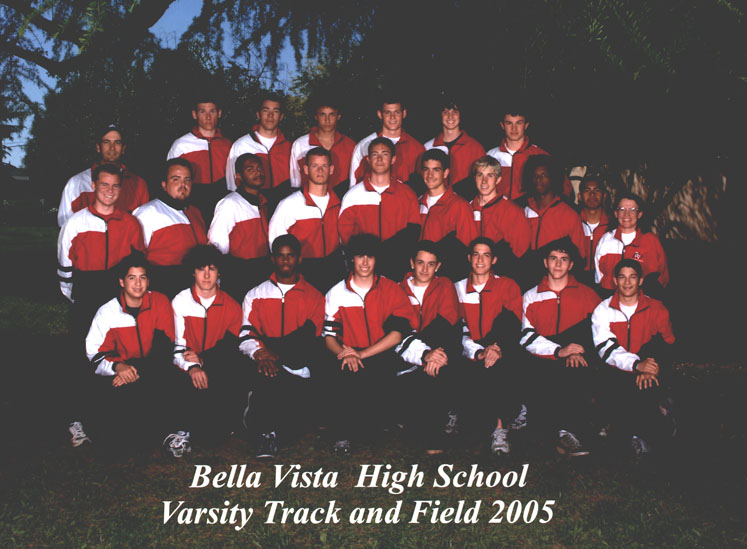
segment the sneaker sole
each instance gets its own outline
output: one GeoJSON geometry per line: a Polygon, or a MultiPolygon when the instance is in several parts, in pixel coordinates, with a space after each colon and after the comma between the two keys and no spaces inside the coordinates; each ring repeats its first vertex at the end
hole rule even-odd
{"type": "Polygon", "coordinates": [[[572,457],[578,457],[590,455],[590,451],[586,450],[569,451],[563,448],[558,446],[556,450],[558,454],[565,455],[572,457]]]}

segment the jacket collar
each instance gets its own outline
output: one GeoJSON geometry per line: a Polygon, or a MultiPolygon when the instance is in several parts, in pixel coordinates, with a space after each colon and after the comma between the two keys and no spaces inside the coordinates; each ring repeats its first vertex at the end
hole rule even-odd
{"type": "MultiPolygon", "coordinates": [[[[339,205],[340,201],[335,192],[330,192],[330,187],[328,183],[327,194],[329,201],[327,207],[327,212],[332,207],[339,205]]],[[[301,190],[305,200],[305,204],[308,206],[316,206],[316,204],[311,197],[311,195],[308,189],[308,185],[305,185],[301,190]]]]}
{"type": "MultiPolygon", "coordinates": [[[[225,299],[225,295],[223,291],[218,286],[213,302],[210,306],[223,306],[225,299]]],[[[200,299],[196,292],[194,283],[190,288],[191,294],[193,298],[196,303],[201,303],[200,299]]]]}
{"type": "MultiPolygon", "coordinates": [[[[364,179],[363,182],[365,189],[370,192],[377,192],[373,186],[370,181],[370,174],[367,174],[364,179]]],[[[390,183],[388,187],[382,192],[386,193],[393,193],[393,187],[397,180],[390,174],[390,183]]]]}
{"type": "MultiPolygon", "coordinates": [[[[524,140],[521,147],[517,150],[512,153],[515,154],[523,152],[531,146],[531,142],[528,136],[524,135],[524,140]]],[[[507,152],[510,154],[508,147],[506,145],[507,141],[505,137],[504,137],[499,147],[502,152],[507,152]]]]}
{"type": "MultiPolygon", "coordinates": [[[[640,291],[638,301],[636,308],[635,313],[642,311],[649,307],[650,303],[650,298],[643,293],[643,291],[640,291]]],[[[621,311],[618,293],[616,292],[612,295],[610,303],[610,307],[621,311]]]]}
{"type": "MultiPolygon", "coordinates": [[[[259,128],[259,124],[255,124],[252,128],[250,134],[253,140],[261,144],[261,142],[258,137],[257,131],[259,128]]],[[[286,141],[284,134],[278,128],[278,131],[275,142],[271,148],[273,148],[282,142],[286,141]]]]}
{"type": "MultiPolygon", "coordinates": [[[[151,308],[151,292],[152,291],[148,290],[143,297],[143,299],[140,308],[141,313],[151,308]]],[[[119,301],[121,309],[124,313],[127,313],[127,307],[124,294],[124,290],[120,290],[119,301]]]]}
{"type": "MultiPolygon", "coordinates": [[[[318,127],[314,126],[309,132],[309,144],[315,146],[323,146],[317,137],[318,127]]],[[[342,141],[344,136],[340,132],[335,131],[333,144],[333,148],[337,145],[342,141]]]]}
{"type": "MultiPolygon", "coordinates": [[[[537,286],[538,292],[546,292],[548,291],[556,293],[560,293],[560,292],[556,292],[549,287],[548,281],[548,277],[549,276],[545,275],[537,286]]],[[[577,281],[573,275],[569,275],[569,277],[566,285],[561,292],[563,291],[568,288],[577,288],[579,285],[577,281]]]]}
{"type": "Polygon", "coordinates": [[[220,129],[216,128],[215,136],[211,137],[207,137],[202,134],[200,130],[199,126],[194,126],[191,131],[191,132],[195,137],[209,141],[209,142],[215,139],[222,138],[223,136],[220,129]]]}
{"type": "MultiPolygon", "coordinates": [[[[491,269],[490,275],[482,291],[491,291],[497,280],[499,276],[494,274],[491,269]]],[[[471,273],[467,278],[466,293],[472,293],[477,291],[474,286],[471,279],[471,273]]]]}

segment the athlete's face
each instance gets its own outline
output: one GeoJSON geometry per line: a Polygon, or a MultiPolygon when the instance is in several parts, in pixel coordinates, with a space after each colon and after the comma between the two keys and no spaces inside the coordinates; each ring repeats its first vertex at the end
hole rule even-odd
{"type": "Polygon", "coordinates": [[[275,271],[277,277],[285,279],[294,275],[296,271],[299,261],[299,257],[292,247],[286,245],[284,246],[280,246],[271,256],[271,260],[273,264],[275,271]]]}
{"type": "Polygon", "coordinates": [[[435,191],[436,194],[445,191],[446,183],[449,171],[448,169],[444,170],[440,161],[436,160],[428,160],[423,163],[423,170],[422,175],[426,186],[429,191],[435,191]]]}
{"type": "Polygon", "coordinates": [[[334,167],[326,156],[322,155],[313,155],[308,158],[307,163],[304,167],[304,172],[312,183],[322,185],[328,182],[330,175],[334,173],[334,167]]]}
{"type": "Polygon", "coordinates": [[[105,172],[101,172],[98,177],[97,181],[92,183],[96,203],[107,208],[113,206],[119,197],[121,190],[121,184],[119,176],[111,174],[105,172]]]}
{"type": "Polygon", "coordinates": [[[190,170],[183,166],[175,165],[171,165],[168,170],[166,181],[162,181],[162,187],[170,197],[176,200],[185,200],[190,196],[192,184],[192,178],[190,170]]]}
{"type": "Polygon", "coordinates": [[[475,181],[478,194],[484,197],[492,196],[496,191],[497,186],[501,179],[495,172],[493,167],[489,166],[486,166],[477,168],[475,176],[475,181]]]}
{"type": "Polygon", "coordinates": [[[341,117],[338,110],[328,106],[322,106],[317,109],[315,117],[318,127],[324,132],[332,132],[336,130],[338,122],[341,117]]]}
{"type": "Polygon", "coordinates": [[[204,292],[212,292],[217,287],[220,274],[218,268],[214,265],[207,265],[202,267],[195,269],[193,274],[194,276],[196,286],[204,292]]]}
{"type": "Polygon", "coordinates": [[[551,192],[551,182],[548,169],[544,166],[539,166],[534,169],[533,180],[536,196],[542,196],[551,192]]]}
{"type": "Polygon", "coordinates": [[[441,265],[436,256],[429,252],[423,250],[419,250],[414,260],[410,259],[411,268],[412,268],[415,281],[420,285],[426,285],[431,282],[441,265]]]}
{"type": "Polygon", "coordinates": [[[549,277],[556,280],[561,280],[567,276],[573,266],[570,256],[566,252],[558,251],[551,251],[547,258],[543,261],[548,272],[549,277]]]}
{"type": "Polygon", "coordinates": [[[381,108],[377,113],[378,117],[382,120],[383,129],[389,132],[399,132],[402,128],[403,120],[407,115],[406,109],[403,109],[400,103],[384,103],[381,108]]]}
{"type": "Polygon", "coordinates": [[[592,210],[600,208],[604,197],[604,192],[597,181],[588,181],[581,192],[581,202],[584,208],[592,210]]]}
{"type": "Polygon", "coordinates": [[[212,132],[217,128],[218,121],[222,115],[222,111],[213,103],[199,103],[196,109],[192,110],[192,116],[201,130],[212,132]]]}
{"type": "Polygon", "coordinates": [[[265,100],[256,115],[260,126],[263,130],[270,132],[276,130],[280,122],[284,116],[281,111],[281,107],[279,102],[270,100],[265,100]]]}
{"type": "Polygon", "coordinates": [[[449,130],[454,130],[459,129],[460,125],[460,112],[458,108],[446,108],[441,112],[442,126],[443,128],[449,130]]]}
{"type": "Polygon", "coordinates": [[[369,151],[368,159],[373,173],[379,175],[389,173],[394,162],[395,157],[384,143],[380,143],[373,146],[369,151]]]}
{"type": "Polygon", "coordinates": [[[492,266],[497,262],[497,257],[493,255],[491,248],[485,244],[476,244],[473,248],[468,257],[474,274],[481,275],[487,274],[491,270],[492,266]]]}
{"type": "Polygon", "coordinates": [[[108,163],[115,163],[119,162],[125,151],[125,147],[120,132],[113,130],[108,132],[102,137],[100,142],[96,146],[97,152],[100,154],[101,162],[108,163]]]}
{"type": "Polygon", "coordinates": [[[630,267],[623,267],[620,270],[618,275],[613,279],[618,292],[621,297],[628,298],[637,296],[641,288],[642,281],[634,269],[630,267]]]}
{"type": "Polygon", "coordinates": [[[264,170],[261,162],[250,158],[244,161],[242,170],[238,173],[242,187],[248,190],[255,190],[263,187],[265,180],[264,170]]]}
{"type": "Polygon", "coordinates": [[[355,255],[353,258],[353,271],[356,276],[362,278],[368,278],[374,274],[376,260],[375,256],[369,256],[364,254],[362,255],[355,255]]]}
{"type": "Polygon", "coordinates": [[[638,221],[642,216],[642,212],[638,209],[638,205],[634,200],[626,199],[621,199],[618,203],[615,213],[619,226],[623,232],[631,232],[636,230],[638,221]]]}
{"type": "Polygon", "coordinates": [[[128,271],[124,278],[119,280],[120,285],[123,289],[125,296],[129,302],[139,302],[148,290],[149,282],[148,276],[145,269],[141,267],[131,267],[128,271]]]}
{"type": "Polygon", "coordinates": [[[526,121],[525,117],[520,115],[516,116],[507,114],[504,119],[500,124],[508,140],[517,142],[523,140],[525,136],[525,130],[530,125],[526,121]]]}

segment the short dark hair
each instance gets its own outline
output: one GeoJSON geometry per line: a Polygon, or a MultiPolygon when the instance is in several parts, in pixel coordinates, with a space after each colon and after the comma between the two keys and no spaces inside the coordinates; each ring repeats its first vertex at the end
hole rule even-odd
{"type": "Polygon", "coordinates": [[[314,110],[314,115],[321,108],[326,106],[331,108],[339,112],[340,110],[340,101],[335,97],[330,95],[326,96],[313,100],[314,110]]]}
{"type": "Polygon", "coordinates": [[[543,259],[547,259],[552,251],[558,252],[567,253],[572,262],[576,263],[579,257],[579,253],[578,249],[572,241],[569,236],[567,236],[551,241],[541,248],[541,256],[543,259]]]}
{"type": "Polygon", "coordinates": [[[419,252],[422,251],[432,254],[440,261],[439,255],[438,245],[434,242],[430,240],[420,240],[414,248],[411,258],[414,262],[419,252]]]}
{"type": "Polygon", "coordinates": [[[297,237],[291,234],[287,233],[276,237],[272,243],[271,250],[271,254],[274,255],[278,252],[281,247],[286,246],[290,247],[300,258],[301,254],[301,244],[297,237]]]}
{"type": "Polygon", "coordinates": [[[323,156],[327,158],[332,165],[332,156],[330,152],[326,148],[319,146],[310,149],[306,154],[305,158],[305,162],[308,166],[309,160],[311,156],[323,156]]]}
{"type": "Polygon", "coordinates": [[[425,151],[421,158],[421,166],[425,167],[424,166],[426,161],[430,161],[434,160],[439,162],[443,170],[449,169],[449,155],[442,150],[438,148],[433,148],[425,151]]]}
{"type": "Polygon", "coordinates": [[[624,192],[617,196],[614,204],[616,210],[619,206],[620,202],[623,200],[631,200],[635,202],[639,212],[643,212],[644,208],[644,204],[641,197],[633,193],[628,192],[624,192]]]}
{"type": "Polygon", "coordinates": [[[379,257],[381,250],[381,242],[375,235],[367,233],[361,233],[351,237],[346,248],[347,254],[350,258],[357,256],[365,255],[371,257],[379,257]]]}
{"type": "Polygon", "coordinates": [[[378,105],[377,110],[381,110],[384,104],[399,104],[401,109],[404,110],[406,109],[406,105],[404,99],[399,94],[393,93],[389,93],[381,96],[378,105]]]}
{"type": "Polygon", "coordinates": [[[441,113],[444,110],[451,109],[461,111],[460,102],[454,97],[445,93],[440,95],[439,100],[437,104],[439,107],[441,113]]]}
{"type": "Polygon", "coordinates": [[[115,271],[119,280],[124,280],[127,274],[131,268],[143,268],[149,277],[150,265],[146,258],[144,253],[133,249],[129,255],[123,258],[115,268],[115,271]]]}
{"type": "Polygon", "coordinates": [[[607,194],[607,189],[605,184],[599,176],[590,174],[584,176],[581,181],[579,185],[579,193],[583,192],[587,185],[592,182],[596,182],[601,190],[607,194]]]}
{"type": "Polygon", "coordinates": [[[196,111],[199,104],[213,103],[219,111],[221,108],[221,103],[217,93],[209,90],[200,90],[194,96],[193,104],[192,109],[196,111]]]}
{"type": "Polygon", "coordinates": [[[121,181],[122,171],[119,166],[112,164],[100,164],[95,167],[92,172],[92,182],[98,181],[100,173],[105,173],[118,176],[121,181]]]}
{"type": "Polygon", "coordinates": [[[223,260],[223,255],[216,247],[210,244],[193,246],[185,255],[182,261],[182,265],[192,274],[195,269],[200,269],[206,266],[213,265],[218,269],[219,273],[222,272],[223,260]]]}
{"type": "Polygon", "coordinates": [[[285,109],[284,108],[285,98],[278,92],[271,91],[261,94],[260,95],[256,107],[255,112],[259,112],[261,110],[262,106],[265,101],[271,101],[279,103],[281,113],[283,113],[285,109]]]}
{"type": "Polygon", "coordinates": [[[396,151],[394,143],[389,139],[385,137],[380,136],[373,139],[368,145],[367,154],[370,154],[370,150],[375,146],[381,144],[385,145],[389,149],[392,156],[396,155],[396,151]]]}
{"type": "Polygon", "coordinates": [[[503,122],[507,115],[514,116],[521,116],[525,118],[525,122],[529,122],[529,116],[525,106],[521,104],[517,103],[503,109],[500,116],[500,122],[503,122]]]}
{"type": "Polygon", "coordinates": [[[535,190],[533,179],[535,170],[540,167],[546,167],[550,179],[552,192],[557,196],[562,196],[564,177],[564,173],[559,163],[551,157],[547,155],[534,155],[529,157],[524,166],[522,186],[524,192],[530,196],[534,196],[535,190]]]}
{"type": "Polygon", "coordinates": [[[246,161],[251,160],[255,161],[261,165],[260,157],[252,153],[244,153],[236,158],[234,167],[236,173],[241,172],[246,161]]]}
{"type": "Polygon", "coordinates": [[[485,236],[481,236],[474,239],[469,243],[468,248],[469,253],[472,253],[477,245],[483,244],[488,246],[490,248],[491,254],[495,255],[495,242],[491,239],[485,236]]]}
{"type": "Polygon", "coordinates": [[[630,268],[634,269],[640,279],[643,277],[643,272],[641,264],[637,261],[633,259],[626,258],[621,260],[615,265],[614,270],[614,277],[617,278],[622,268],[630,268]]]}
{"type": "Polygon", "coordinates": [[[191,163],[187,160],[180,157],[168,159],[165,165],[164,176],[164,181],[168,180],[168,172],[172,166],[180,166],[185,168],[189,170],[191,178],[194,176],[193,167],[191,163]]]}

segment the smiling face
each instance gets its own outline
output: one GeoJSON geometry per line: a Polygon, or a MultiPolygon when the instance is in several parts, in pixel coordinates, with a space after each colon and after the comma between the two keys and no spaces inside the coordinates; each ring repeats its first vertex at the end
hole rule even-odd
{"type": "Polygon", "coordinates": [[[437,257],[433,254],[424,250],[419,250],[414,260],[410,258],[410,262],[415,282],[417,286],[426,286],[431,282],[441,265],[437,257]]]}
{"type": "Polygon", "coordinates": [[[363,254],[361,255],[355,255],[353,258],[353,271],[355,276],[363,279],[370,278],[375,272],[376,257],[363,254]]]}
{"type": "Polygon", "coordinates": [[[635,269],[628,267],[622,267],[617,276],[613,279],[618,293],[621,298],[628,299],[633,299],[637,297],[641,287],[642,281],[635,269]]]}
{"type": "Polygon", "coordinates": [[[113,130],[106,133],[96,145],[97,152],[100,154],[101,162],[106,163],[118,163],[125,152],[125,146],[123,142],[121,134],[117,130],[113,130]]]}
{"type": "Polygon", "coordinates": [[[185,200],[190,196],[192,184],[192,176],[190,170],[183,166],[177,165],[173,165],[168,168],[166,181],[162,181],[162,187],[169,196],[176,200],[185,200]]]}
{"type": "Polygon", "coordinates": [[[486,244],[481,243],[474,246],[468,258],[472,268],[472,272],[477,275],[484,275],[490,272],[493,265],[497,262],[497,257],[493,255],[491,248],[486,244]]]}
{"type": "Polygon", "coordinates": [[[497,186],[501,178],[496,173],[492,166],[483,166],[476,169],[475,178],[475,182],[478,194],[484,199],[488,199],[497,194],[497,186]]]}
{"type": "Polygon", "coordinates": [[[101,171],[96,182],[92,182],[95,204],[103,209],[109,209],[116,203],[121,191],[121,187],[120,176],[101,171]]]}
{"type": "Polygon", "coordinates": [[[441,114],[442,126],[444,130],[455,130],[459,129],[460,125],[460,112],[458,108],[444,108],[441,114]]]}
{"type": "Polygon", "coordinates": [[[620,199],[615,210],[615,214],[620,228],[623,233],[627,233],[634,232],[637,228],[637,224],[642,215],[636,201],[628,199],[620,199]]]}
{"type": "Polygon", "coordinates": [[[385,134],[397,134],[402,130],[403,120],[407,115],[407,110],[402,108],[401,103],[384,103],[381,108],[377,113],[378,117],[382,120],[382,128],[385,134]]]}
{"type": "Polygon", "coordinates": [[[146,270],[142,267],[131,267],[123,279],[119,279],[120,286],[122,286],[126,304],[131,307],[136,307],[140,306],[143,297],[148,290],[149,282],[148,276],[146,270]]]}
{"type": "Polygon", "coordinates": [[[437,196],[445,192],[449,169],[444,170],[440,161],[436,160],[426,160],[423,164],[422,174],[424,182],[429,194],[433,196],[437,196]]]}

